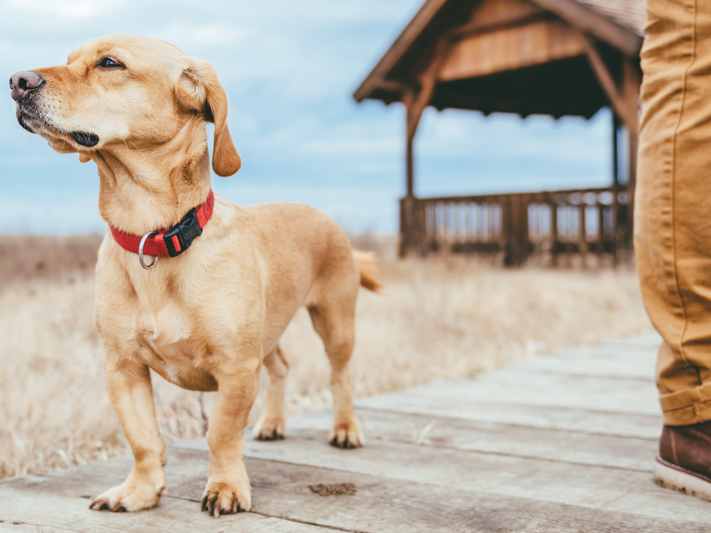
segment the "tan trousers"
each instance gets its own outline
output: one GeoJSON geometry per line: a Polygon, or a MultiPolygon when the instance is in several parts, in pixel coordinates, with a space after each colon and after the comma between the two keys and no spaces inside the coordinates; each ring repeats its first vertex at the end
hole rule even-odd
{"type": "Polygon", "coordinates": [[[657,382],[665,425],[685,425],[711,420],[711,0],[647,0],[648,26],[642,53],[643,81],[641,91],[642,107],[635,217],[635,243],[643,297],[648,314],[665,341],[659,352],[657,366],[657,382]]]}

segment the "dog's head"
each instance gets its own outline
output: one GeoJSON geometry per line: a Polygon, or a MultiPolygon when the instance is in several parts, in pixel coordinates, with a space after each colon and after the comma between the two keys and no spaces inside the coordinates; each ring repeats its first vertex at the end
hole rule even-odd
{"type": "Polygon", "coordinates": [[[118,35],[89,41],[70,55],[67,64],[15,73],[10,80],[11,96],[17,103],[16,116],[22,127],[45,138],[54,150],[64,153],[79,152],[81,160],[88,160],[89,153],[119,145],[131,146],[137,149],[170,141],[190,119],[198,115],[215,124],[214,138],[213,169],[219,176],[230,176],[239,170],[241,162],[226,125],[227,97],[212,66],[205,62],[190,58],[177,48],[165,42],[149,38],[118,35]]]}

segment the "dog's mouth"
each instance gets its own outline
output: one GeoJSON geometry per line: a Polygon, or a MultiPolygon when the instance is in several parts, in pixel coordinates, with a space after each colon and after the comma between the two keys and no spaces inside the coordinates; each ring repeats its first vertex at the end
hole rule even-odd
{"type": "Polygon", "coordinates": [[[35,123],[41,120],[36,117],[34,113],[29,112],[29,110],[22,106],[17,106],[16,113],[16,117],[18,122],[22,128],[29,132],[34,134],[37,133],[33,127],[33,123],[35,123]]]}
{"type": "Polygon", "coordinates": [[[37,109],[33,103],[26,104],[22,104],[18,105],[16,111],[16,117],[20,126],[31,133],[58,138],[65,140],[68,136],[78,145],[86,147],[93,147],[99,143],[99,136],[93,133],[81,131],[73,131],[69,132],[59,128],[46,118],[42,112],[37,109]]]}
{"type": "Polygon", "coordinates": [[[86,132],[78,131],[74,131],[70,133],[73,140],[78,144],[87,147],[92,147],[96,145],[99,141],[99,137],[95,134],[86,132]]]}

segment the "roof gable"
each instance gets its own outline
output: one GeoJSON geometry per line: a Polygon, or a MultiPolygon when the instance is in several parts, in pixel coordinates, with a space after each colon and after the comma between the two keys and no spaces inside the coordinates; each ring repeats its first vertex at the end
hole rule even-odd
{"type": "MultiPolygon", "coordinates": [[[[394,88],[393,94],[398,91],[393,85],[398,77],[398,71],[406,67],[408,55],[415,56],[416,62],[426,63],[429,58],[420,56],[434,53],[432,43],[459,26],[469,18],[466,14],[475,13],[482,2],[467,0],[427,0],[395,41],[354,93],[354,98],[359,102],[367,98],[373,98],[376,92],[394,88]]],[[[573,29],[590,36],[628,57],[637,57],[641,46],[644,21],[644,0],[526,0],[531,8],[560,19],[570,25],[573,29]]],[[[399,98],[386,99],[375,96],[388,102],[399,98]]],[[[505,0],[497,0],[505,4],[505,0]]]]}

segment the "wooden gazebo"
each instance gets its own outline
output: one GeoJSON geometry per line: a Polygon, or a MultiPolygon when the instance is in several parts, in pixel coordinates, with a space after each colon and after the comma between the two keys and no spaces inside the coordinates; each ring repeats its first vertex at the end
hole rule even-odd
{"type": "Polygon", "coordinates": [[[428,0],[353,94],[357,102],[367,99],[404,103],[406,110],[406,193],[400,204],[400,255],[439,251],[501,253],[507,265],[522,264],[532,252],[548,253],[555,263],[560,253],[607,256],[617,260],[618,249],[631,246],[632,205],[636,165],[639,87],[641,80],[639,57],[645,21],[644,0],[428,0]],[[611,186],[606,188],[458,197],[418,198],[414,193],[413,140],[424,109],[430,105],[440,110],[447,108],[516,113],[524,117],[533,114],[592,117],[603,105],[613,109],[613,163],[611,186]],[[626,183],[621,183],[618,174],[621,158],[618,152],[618,132],[622,126],[628,133],[626,183]]]}

